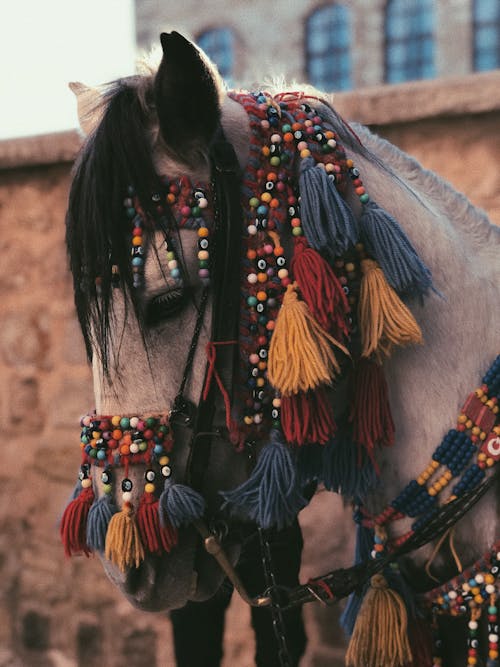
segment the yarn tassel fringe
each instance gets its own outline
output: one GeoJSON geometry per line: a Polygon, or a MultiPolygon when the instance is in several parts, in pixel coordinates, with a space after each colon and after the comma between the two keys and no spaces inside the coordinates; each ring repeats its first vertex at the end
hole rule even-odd
{"type": "Polygon", "coordinates": [[[153,493],[145,492],[141,498],[137,512],[137,525],[142,543],[148,552],[154,554],[168,553],[177,543],[177,531],[167,520],[160,522],[159,503],[153,493]]]}
{"type": "Polygon", "coordinates": [[[403,229],[393,217],[374,202],[370,202],[364,206],[360,222],[362,239],[369,254],[376,258],[382,269],[390,285],[400,294],[424,296],[432,289],[432,279],[430,271],[420,258],[403,229]]]}
{"type": "Polygon", "coordinates": [[[286,441],[300,446],[315,443],[322,445],[328,442],[333,436],[337,429],[334,419],[333,408],[328,399],[327,389],[320,386],[317,390],[305,393],[301,392],[288,396],[281,397],[281,424],[286,441]]]}
{"type": "Polygon", "coordinates": [[[126,501],[123,505],[122,510],[113,515],[110,521],[106,537],[105,550],[105,557],[113,563],[123,572],[132,567],[138,568],[144,559],[145,556],[144,549],[135,517],[133,507],[130,502],[126,501]]]}
{"type": "Polygon", "coordinates": [[[91,549],[87,543],[87,521],[90,509],[94,501],[94,493],[91,485],[83,488],[77,497],[69,502],[63,514],[60,525],[60,533],[64,548],[65,555],[69,557],[73,554],[82,552],[89,557],[91,549]]]}
{"type": "Polygon", "coordinates": [[[165,486],[159,500],[159,512],[160,520],[163,525],[171,525],[175,528],[188,524],[202,517],[205,511],[205,502],[202,496],[193,489],[185,485],[173,483],[170,477],[165,482],[165,486]]]}
{"type": "Polygon", "coordinates": [[[350,311],[349,303],[343,288],[331,267],[319,253],[306,245],[305,239],[301,237],[296,241],[294,254],[291,264],[291,271],[299,286],[301,295],[313,316],[323,329],[339,340],[349,335],[349,327],[347,316],[350,311]]]}
{"type": "Polygon", "coordinates": [[[280,529],[290,524],[307,502],[301,495],[294,464],[291,454],[285,444],[280,440],[281,434],[275,429],[271,434],[271,440],[261,451],[254,469],[250,476],[244,483],[234,490],[223,492],[224,504],[234,514],[256,522],[259,526],[265,529],[274,527],[280,529]]]}
{"type": "Polygon", "coordinates": [[[359,450],[351,437],[341,428],[336,437],[322,448],[322,461],[321,474],[318,478],[324,485],[327,490],[341,494],[344,498],[361,499],[378,484],[377,473],[371,460],[363,449],[359,450]]]}
{"type": "Polygon", "coordinates": [[[93,503],[88,514],[86,537],[89,548],[95,551],[104,552],[107,530],[112,517],[119,511],[112,499],[111,494],[106,494],[93,503]]]}
{"type": "Polygon", "coordinates": [[[372,576],[370,587],[366,593],[357,618],[346,655],[346,667],[401,667],[412,662],[412,656],[407,634],[408,619],[405,606],[400,596],[394,591],[389,588],[386,580],[382,574],[372,576]]]}
{"type": "Polygon", "coordinates": [[[359,231],[358,223],[349,206],[342,198],[334,184],[333,175],[329,176],[323,168],[318,167],[312,157],[302,159],[299,181],[301,222],[307,239],[310,245],[317,250],[326,252],[332,257],[342,255],[349,247],[357,242],[359,231]]]}
{"type": "Polygon", "coordinates": [[[383,271],[375,261],[365,258],[361,263],[363,277],[361,284],[359,303],[359,321],[362,339],[362,355],[368,357],[373,354],[389,356],[394,345],[403,346],[413,344],[421,344],[423,340],[421,331],[412,314],[385,279],[383,271]]]}
{"type": "Polygon", "coordinates": [[[301,488],[312,482],[316,482],[323,479],[323,450],[325,446],[314,443],[310,444],[306,447],[300,447],[296,449],[296,468],[298,484],[301,488]]]}
{"type": "Polygon", "coordinates": [[[353,440],[364,448],[371,460],[375,463],[375,447],[380,446],[390,446],[394,444],[395,436],[395,428],[390,408],[387,385],[382,366],[373,360],[361,358],[356,365],[354,380],[355,387],[351,415],[351,419],[353,430],[353,440]]]}
{"type": "Polygon", "coordinates": [[[268,377],[272,385],[284,396],[308,391],[322,384],[330,384],[335,376],[340,373],[340,367],[334,352],[334,347],[340,349],[344,354],[349,355],[348,350],[332,336],[322,329],[311,314],[306,303],[298,298],[296,283],[288,285],[271,340],[268,359],[268,377]]]}

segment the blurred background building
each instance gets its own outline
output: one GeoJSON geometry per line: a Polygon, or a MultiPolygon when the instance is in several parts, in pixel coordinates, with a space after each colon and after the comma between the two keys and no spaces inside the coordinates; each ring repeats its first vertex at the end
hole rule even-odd
{"type": "MultiPolygon", "coordinates": [[[[72,163],[82,139],[74,130],[0,142],[0,420],[4,442],[0,471],[0,667],[173,667],[171,630],[166,616],[136,612],[110,585],[96,559],[64,559],[57,532],[57,518],[70,493],[78,464],[78,416],[93,406],[90,374],[75,316],[64,243],[64,219],[72,163]]],[[[423,165],[439,173],[500,224],[500,21],[500,0],[358,0],[327,2],[320,0],[135,0],[135,30],[138,49],[149,49],[161,31],[175,29],[197,40],[231,83],[248,87],[272,77],[310,83],[327,92],[334,92],[333,103],[344,118],[362,122],[418,158],[423,165]]],[[[319,494],[302,519],[308,546],[304,558],[303,579],[350,563],[353,554],[350,514],[331,493],[319,494]]],[[[301,667],[341,667],[344,640],[337,627],[338,609],[308,605],[305,611],[310,643],[301,667]]],[[[248,609],[235,598],[228,617],[224,667],[251,667],[254,661],[248,609]]],[[[47,44],[61,39],[61,23],[50,18],[40,29],[47,44]]],[[[34,113],[55,112],[53,101],[38,93],[31,102],[34,113]]],[[[107,52],[112,53],[117,24],[110,22],[105,34],[107,52]]],[[[96,48],[91,26],[84,36],[89,59],[96,48]]],[[[69,15],[64,30],[75,37],[80,25],[69,15]]],[[[33,68],[42,52],[30,53],[33,68]]],[[[85,9],[78,0],[65,4],[85,9]]],[[[101,0],[103,13],[111,0],[101,0]]],[[[71,54],[59,53],[60,61],[71,54]]]]}
{"type": "Polygon", "coordinates": [[[195,0],[184,0],[173,8],[171,3],[154,0],[135,0],[137,46],[147,48],[157,40],[159,31],[170,28],[188,32],[216,63],[225,79],[247,86],[269,75],[283,77],[288,81],[308,82],[324,91],[345,91],[367,86],[460,75],[494,69],[500,66],[500,4],[495,0],[338,0],[332,3],[321,0],[231,0],[213,0],[202,5],[195,0]]]}

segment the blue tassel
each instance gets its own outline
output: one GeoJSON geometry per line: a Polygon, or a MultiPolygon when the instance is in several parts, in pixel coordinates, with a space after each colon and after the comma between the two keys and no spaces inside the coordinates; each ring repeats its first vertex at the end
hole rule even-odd
{"type": "MultiPolygon", "coordinates": [[[[374,543],[374,533],[371,529],[361,525],[362,515],[360,509],[356,508],[353,516],[356,523],[356,534],[355,555],[354,562],[357,564],[369,559],[374,543]]],[[[355,622],[357,617],[365,594],[369,584],[368,582],[360,593],[352,593],[349,597],[345,608],[340,618],[340,624],[347,636],[351,636],[353,631],[355,622]]]]}
{"type": "Polygon", "coordinates": [[[302,488],[311,482],[323,479],[322,478],[323,454],[324,445],[314,444],[306,445],[298,448],[296,468],[298,485],[302,488]]]}
{"type": "Polygon", "coordinates": [[[369,202],[364,206],[361,218],[361,235],[367,251],[375,258],[380,265],[388,282],[400,295],[417,296],[425,296],[432,287],[432,281],[431,272],[421,260],[411,242],[404,231],[393,217],[374,202],[369,202]]]}
{"type": "Polygon", "coordinates": [[[182,484],[174,483],[171,478],[167,478],[163,491],[159,499],[159,514],[161,524],[165,526],[169,523],[175,528],[201,518],[205,511],[205,502],[202,496],[192,488],[182,484]]]}
{"type": "Polygon", "coordinates": [[[69,501],[74,500],[79,496],[82,489],[81,481],[78,479],[74,487],[69,501]]]}
{"type": "Polygon", "coordinates": [[[281,440],[281,433],[274,429],[271,433],[271,441],[261,450],[257,463],[248,480],[237,488],[221,494],[225,500],[224,507],[228,506],[231,512],[255,522],[264,529],[274,527],[281,529],[290,524],[307,502],[301,494],[293,460],[287,447],[281,440]]]}
{"type": "Polygon", "coordinates": [[[352,441],[348,434],[339,431],[337,437],[323,447],[323,468],[321,480],[327,490],[339,493],[348,498],[364,498],[368,492],[374,488],[378,481],[376,472],[364,449],[359,449],[352,441]]]}
{"type": "Polygon", "coordinates": [[[339,620],[340,625],[348,637],[352,635],[355,623],[359,613],[364,597],[369,586],[367,583],[360,594],[352,593],[349,597],[343,612],[342,613],[339,620]]]}
{"type": "Polygon", "coordinates": [[[400,572],[397,564],[392,564],[384,569],[384,575],[390,588],[397,592],[401,597],[406,606],[407,612],[409,617],[414,618],[418,616],[419,611],[416,598],[414,591],[400,572]]]}
{"type": "Polygon", "coordinates": [[[106,494],[93,503],[89,511],[87,522],[86,540],[88,545],[92,550],[97,551],[104,552],[105,548],[106,535],[109,523],[112,517],[118,510],[112,499],[111,494],[106,494]]]}
{"type": "Polygon", "coordinates": [[[331,177],[326,174],[325,170],[315,165],[314,158],[304,158],[301,163],[299,184],[300,190],[300,216],[305,235],[311,247],[319,251],[323,251],[333,258],[341,255],[351,246],[357,242],[359,234],[358,223],[349,206],[339,194],[331,177]]]}

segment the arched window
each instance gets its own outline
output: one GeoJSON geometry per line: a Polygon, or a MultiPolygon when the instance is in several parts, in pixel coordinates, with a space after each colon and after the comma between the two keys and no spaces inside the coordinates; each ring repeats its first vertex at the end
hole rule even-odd
{"type": "Polygon", "coordinates": [[[196,41],[198,45],[209,57],[217,66],[221,75],[226,82],[231,82],[234,72],[234,36],[232,31],[228,28],[215,28],[203,32],[199,34],[196,41]]]}
{"type": "Polygon", "coordinates": [[[500,5],[498,1],[486,0],[474,0],[473,7],[474,53],[474,70],[479,71],[491,70],[500,67],[500,5]]]}
{"type": "Polygon", "coordinates": [[[348,7],[342,4],[329,4],[314,11],[309,17],[306,24],[306,44],[307,76],[310,83],[319,88],[326,91],[337,90],[347,90],[352,88],[350,47],[351,43],[351,28],[350,11],[348,7]]]}
{"type": "Polygon", "coordinates": [[[390,83],[396,83],[410,80],[434,78],[435,74],[434,51],[434,0],[388,0],[385,18],[385,36],[386,40],[385,57],[385,80],[390,83]]]}

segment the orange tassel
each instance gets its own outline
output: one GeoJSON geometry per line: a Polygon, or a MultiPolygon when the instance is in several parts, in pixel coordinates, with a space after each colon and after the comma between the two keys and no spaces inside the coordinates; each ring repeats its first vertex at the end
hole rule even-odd
{"type": "Polygon", "coordinates": [[[347,667],[401,667],[412,662],[412,656],[408,638],[407,625],[408,625],[406,608],[399,594],[389,588],[386,580],[380,573],[372,577],[371,586],[367,592],[362,603],[348,648],[345,662],[347,667]]]}
{"type": "Polygon", "coordinates": [[[131,567],[138,567],[144,559],[144,548],[141,541],[138,527],[135,520],[133,507],[130,502],[125,501],[121,511],[113,515],[110,521],[106,537],[105,550],[105,554],[106,558],[115,564],[122,572],[131,567]]]}
{"type": "Polygon", "coordinates": [[[359,304],[359,320],[362,338],[362,356],[368,357],[375,353],[379,357],[383,355],[389,356],[394,345],[404,346],[410,344],[423,342],[421,330],[410,311],[399,298],[397,294],[387,282],[382,270],[374,260],[364,259],[361,263],[363,278],[361,284],[359,304]]]}
{"type": "Polygon", "coordinates": [[[270,383],[284,396],[304,392],[315,388],[322,384],[331,384],[335,376],[340,373],[340,367],[335,356],[334,346],[349,356],[349,351],[332,336],[323,330],[312,316],[305,302],[298,299],[296,282],[288,286],[276,322],[270,345],[268,363],[268,375],[270,383]]]}

